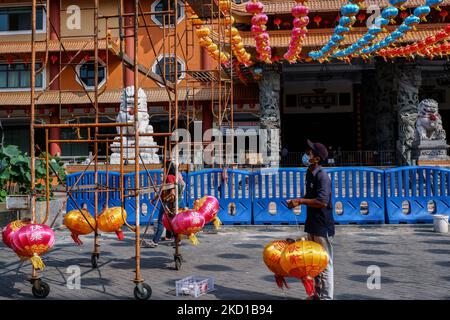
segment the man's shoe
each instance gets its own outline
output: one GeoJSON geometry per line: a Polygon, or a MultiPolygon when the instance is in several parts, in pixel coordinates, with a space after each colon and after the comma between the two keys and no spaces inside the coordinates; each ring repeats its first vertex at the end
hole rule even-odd
{"type": "Polygon", "coordinates": [[[156,243],[152,240],[146,241],[148,240],[144,240],[142,244],[142,247],[147,248],[156,248],[158,245],[158,243],[156,243]]]}

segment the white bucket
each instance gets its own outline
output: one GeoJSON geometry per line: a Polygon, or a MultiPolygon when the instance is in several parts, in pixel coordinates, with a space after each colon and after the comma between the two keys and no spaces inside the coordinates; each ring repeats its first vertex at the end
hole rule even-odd
{"type": "Polygon", "coordinates": [[[449,217],[445,215],[433,215],[434,223],[434,231],[438,233],[448,233],[448,224],[449,226],[448,219],[449,217]]]}

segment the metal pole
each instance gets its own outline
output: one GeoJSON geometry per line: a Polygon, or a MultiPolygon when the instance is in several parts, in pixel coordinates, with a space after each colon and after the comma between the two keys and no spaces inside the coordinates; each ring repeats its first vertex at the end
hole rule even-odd
{"type": "Polygon", "coordinates": [[[138,13],[139,7],[139,0],[135,0],[134,25],[134,108],[135,152],[135,192],[136,224],[135,232],[136,246],[135,250],[136,262],[136,266],[135,283],[138,284],[144,282],[141,276],[140,263],[140,216],[139,212],[140,210],[139,187],[139,156],[140,152],[139,145],[139,129],[138,88],[139,84],[138,71],[138,31],[139,17],[138,13]]]}
{"type": "MultiPolygon", "coordinates": [[[[98,21],[99,17],[98,16],[99,0],[95,0],[94,3],[94,97],[95,119],[95,123],[98,124],[99,122],[98,95],[98,34],[99,30],[98,21]]],[[[99,217],[98,210],[98,169],[98,142],[96,141],[94,144],[94,152],[95,156],[94,169],[94,183],[95,187],[94,200],[94,206],[95,220],[97,221],[98,215],[99,217]]],[[[97,223],[95,227],[94,244],[94,250],[93,254],[98,259],[100,243],[99,245],[99,237],[97,223]]],[[[97,126],[94,128],[95,136],[95,140],[97,140],[97,134],[98,136],[99,130],[97,126]]]]}

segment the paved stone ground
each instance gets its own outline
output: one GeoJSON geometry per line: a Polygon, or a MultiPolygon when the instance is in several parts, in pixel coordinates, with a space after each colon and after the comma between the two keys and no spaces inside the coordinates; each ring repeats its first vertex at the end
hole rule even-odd
{"type": "MultiPolygon", "coordinates": [[[[450,235],[434,234],[430,225],[403,226],[337,226],[337,235],[335,239],[335,299],[450,299],[450,235]],[[381,269],[381,290],[368,290],[366,282],[368,277],[367,270],[368,265],[378,265],[381,269]]],[[[217,234],[199,233],[199,244],[196,248],[186,241],[181,248],[185,261],[180,272],[174,269],[172,246],[163,243],[156,249],[142,248],[142,275],[153,290],[152,299],[175,299],[175,281],[191,275],[215,276],[216,290],[197,299],[304,299],[306,295],[301,284],[294,279],[288,279],[292,289],[285,291],[279,290],[274,283],[272,274],[262,262],[262,249],[268,241],[290,237],[299,237],[302,233],[296,227],[282,226],[263,226],[259,227],[225,227],[217,234]]],[[[134,251],[132,233],[126,233],[126,239],[121,242],[115,239],[115,235],[102,235],[100,269],[92,269],[90,263],[90,253],[92,249],[92,237],[84,237],[84,246],[78,247],[73,244],[68,231],[61,230],[57,232],[57,243],[52,251],[44,257],[46,267],[42,277],[51,285],[50,299],[133,299],[134,251]],[[82,272],[81,289],[69,290],[66,285],[69,275],[66,268],[72,265],[80,266],[82,272]]],[[[29,261],[20,266],[15,255],[10,249],[0,244],[0,299],[33,299],[30,284],[26,281],[31,269],[29,261]]]]}

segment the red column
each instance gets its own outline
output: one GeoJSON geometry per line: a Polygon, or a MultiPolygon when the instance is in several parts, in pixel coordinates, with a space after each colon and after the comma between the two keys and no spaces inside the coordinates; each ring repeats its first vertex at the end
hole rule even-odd
{"type": "MultiPolygon", "coordinates": [[[[202,109],[203,113],[202,124],[202,131],[203,135],[207,130],[212,129],[213,125],[213,115],[212,110],[211,101],[205,101],[203,104],[202,109]]],[[[202,47],[201,50],[201,67],[203,71],[211,70],[215,67],[213,67],[213,62],[211,58],[208,54],[206,49],[202,47]]]]}
{"type": "MultiPolygon", "coordinates": [[[[124,24],[125,46],[125,52],[132,60],[134,57],[134,37],[133,39],[134,31],[134,16],[129,16],[124,19],[124,24]]],[[[124,74],[124,83],[125,87],[134,85],[134,74],[132,70],[126,67],[124,74]]],[[[123,9],[125,14],[134,13],[135,9],[134,2],[133,0],[125,0],[123,9]]]]}
{"type": "MultiPolygon", "coordinates": [[[[50,7],[49,11],[50,15],[50,20],[53,27],[50,28],[51,32],[50,37],[51,40],[57,40],[60,32],[60,0],[52,0],[50,3],[50,7]]],[[[60,111],[58,107],[55,107],[50,117],[50,124],[60,124],[60,111]]],[[[54,79],[58,75],[59,71],[58,63],[54,64],[50,62],[49,64],[50,68],[49,73],[50,75],[50,79],[54,79]]],[[[52,156],[61,155],[61,149],[59,143],[50,143],[50,153],[52,156]]],[[[60,128],[51,128],[49,132],[49,139],[60,139],[60,128]]],[[[59,90],[60,88],[59,80],[55,80],[50,86],[50,90],[59,90]]]]}

